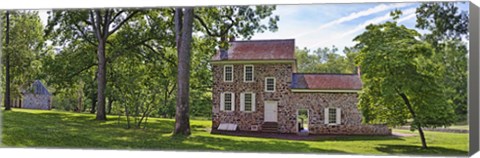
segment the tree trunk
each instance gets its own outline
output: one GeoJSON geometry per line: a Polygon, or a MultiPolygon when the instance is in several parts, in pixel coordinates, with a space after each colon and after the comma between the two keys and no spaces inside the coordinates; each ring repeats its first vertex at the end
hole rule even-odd
{"type": "Polygon", "coordinates": [[[105,45],[106,43],[104,39],[100,39],[99,41],[97,54],[98,60],[98,75],[97,79],[98,83],[97,99],[98,103],[97,110],[96,120],[100,120],[104,121],[106,120],[105,109],[105,102],[106,104],[105,98],[106,78],[106,64],[105,49],[105,45]]]}
{"type": "MultiPolygon", "coordinates": [[[[175,120],[175,128],[173,134],[176,135],[191,135],[189,117],[189,90],[190,68],[190,60],[192,36],[193,16],[193,8],[185,8],[183,15],[183,22],[181,25],[179,21],[182,21],[182,17],[177,14],[175,16],[175,20],[177,35],[181,35],[180,39],[177,37],[178,68],[177,85],[177,100],[175,120]],[[181,29],[180,34],[178,31],[181,29]]],[[[176,8],[176,13],[182,12],[180,8],[176,8]]]]}
{"type": "MultiPolygon", "coordinates": [[[[408,98],[407,97],[404,93],[399,93],[400,97],[401,96],[405,103],[412,116],[415,121],[416,119],[416,115],[410,103],[408,98]]],[[[418,128],[422,143],[422,148],[427,149],[427,145],[425,137],[422,129],[421,124],[416,121],[417,122],[416,125],[418,128]]]]}
{"type": "Polygon", "coordinates": [[[96,93],[92,93],[91,99],[92,101],[91,105],[91,109],[90,113],[93,114],[96,112],[97,97],[95,94],[96,93]]]}
{"type": "Polygon", "coordinates": [[[113,101],[114,103],[114,99],[109,98],[108,101],[108,110],[107,114],[111,114],[112,107],[113,101]]]}
{"type": "MultiPolygon", "coordinates": [[[[10,77],[10,49],[4,49],[8,51],[4,52],[6,53],[5,72],[6,76],[6,82],[5,95],[4,102],[5,110],[11,110],[11,101],[10,88],[11,84],[10,77]]],[[[9,46],[9,40],[10,20],[9,15],[10,15],[9,11],[6,11],[6,46],[4,47],[8,48],[9,46]]],[[[1,43],[1,39],[0,41],[1,43]]]]}

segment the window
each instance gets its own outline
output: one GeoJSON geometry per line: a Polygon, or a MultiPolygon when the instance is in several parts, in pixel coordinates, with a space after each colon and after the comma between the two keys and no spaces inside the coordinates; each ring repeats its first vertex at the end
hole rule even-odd
{"type": "Polygon", "coordinates": [[[254,80],[254,66],[252,65],[245,65],[244,68],[244,82],[253,82],[254,80]]]}
{"type": "Polygon", "coordinates": [[[227,82],[233,82],[233,65],[225,65],[224,68],[224,81],[227,82]]]}
{"type": "Polygon", "coordinates": [[[333,125],[337,125],[341,123],[341,109],[339,108],[325,108],[325,124],[333,125]]]}
{"type": "Polygon", "coordinates": [[[255,111],[255,93],[245,92],[247,93],[241,93],[241,105],[240,110],[243,111],[250,112],[255,111]]]}
{"type": "Polygon", "coordinates": [[[268,92],[274,92],[275,90],[275,78],[273,77],[269,77],[265,78],[265,91],[268,92]]]}
{"type": "Polygon", "coordinates": [[[337,123],[336,120],[336,114],[337,116],[336,112],[337,112],[335,108],[329,108],[329,114],[328,112],[329,122],[327,123],[331,124],[335,124],[337,123]]]}
{"type": "Polygon", "coordinates": [[[223,111],[234,111],[235,107],[235,97],[234,93],[226,92],[225,93],[221,93],[221,103],[220,103],[221,105],[220,110],[223,111]]]}

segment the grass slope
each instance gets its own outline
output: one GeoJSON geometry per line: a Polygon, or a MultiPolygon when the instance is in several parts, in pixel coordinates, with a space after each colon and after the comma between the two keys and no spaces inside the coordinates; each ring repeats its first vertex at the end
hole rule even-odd
{"type": "MultiPolygon", "coordinates": [[[[123,118],[119,123],[116,116],[108,116],[109,121],[104,122],[94,121],[95,115],[89,114],[53,111],[14,109],[10,111],[3,111],[2,134],[2,146],[19,147],[79,148],[116,149],[194,150],[201,151],[209,150],[255,152],[271,152],[332,153],[365,154],[393,154],[406,155],[410,154],[441,155],[456,155],[467,156],[468,146],[468,134],[432,132],[425,131],[429,149],[425,150],[420,148],[421,144],[418,136],[410,137],[376,136],[341,136],[310,141],[301,141],[246,137],[215,135],[210,134],[207,130],[211,126],[211,122],[207,120],[191,120],[192,133],[191,137],[172,137],[171,132],[173,128],[174,120],[168,119],[149,118],[146,130],[125,129],[125,122],[123,118]]],[[[413,133],[406,130],[394,130],[403,133],[413,133]]]]}

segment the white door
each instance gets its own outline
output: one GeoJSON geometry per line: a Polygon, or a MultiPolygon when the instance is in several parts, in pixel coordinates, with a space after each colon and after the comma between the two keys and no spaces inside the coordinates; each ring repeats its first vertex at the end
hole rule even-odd
{"type": "Polygon", "coordinates": [[[265,122],[277,122],[277,102],[271,101],[265,101],[264,121],[265,122]]]}

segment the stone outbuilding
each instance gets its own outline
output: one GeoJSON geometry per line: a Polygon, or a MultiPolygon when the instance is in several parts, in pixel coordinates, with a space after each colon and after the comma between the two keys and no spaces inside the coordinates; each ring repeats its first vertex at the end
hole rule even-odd
{"type": "Polygon", "coordinates": [[[293,39],[284,40],[266,40],[232,41],[228,50],[218,51],[211,61],[213,73],[213,82],[212,131],[226,130],[233,131],[248,131],[286,133],[329,134],[356,135],[391,135],[391,131],[386,125],[376,125],[362,124],[362,117],[357,107],[358,95],[362,87],[362,83],[358,74],[304,73],[297,73],[297,68],[295,56],[295,43],[293,39]]]}
{"type": "Polygon", "coordinates": [[[20,98],[15,99],[12,101],[13,107],[19,108],[32,109],[37,109],[50,110],[51,108],[51,104],[52,96],[46,87],[42,84],[40,80],[35,80],[29,87],[23,90],[22,90],[20,98]]]}

